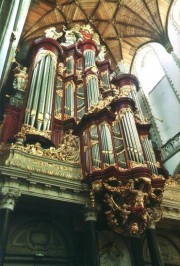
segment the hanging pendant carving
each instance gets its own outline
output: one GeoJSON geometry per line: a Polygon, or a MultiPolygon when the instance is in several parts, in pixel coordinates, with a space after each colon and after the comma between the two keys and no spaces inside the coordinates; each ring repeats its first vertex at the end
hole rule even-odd
{"type": "Polygon", "coordinates": [[[115,232],[123,234],[137,235],[141,234],[144,230],[147,224],[152,221],[158,221],[162,217],[162,213],[160,205],[162,201],[163,188],[165,181],[164,177],[159,176],[155,176],[152,180],[147,177],[141,177],[133,179],[125,180],[121,180],[114,176],[112,176],[105,180],[100,180],[92,182],[92,187],[95,194],[101,193],[103,198],[103,205],[104,213],[106,217],[108,225],[112,228],[115,232]]]}

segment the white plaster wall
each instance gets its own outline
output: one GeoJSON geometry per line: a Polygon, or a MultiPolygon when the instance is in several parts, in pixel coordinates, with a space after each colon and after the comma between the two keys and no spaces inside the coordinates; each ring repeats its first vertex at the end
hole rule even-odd
{"type": "Polygon", "coordinates": [[[179,21],[179,26],[177,23],[173,18],[177,18],[179,17],[180,7],[180,0],[174,0],[174,3],[171,9],[168,20],[168,35],[171,43],[174,49],[175,54],[180,58],[180,18],[179,21]],[[171,13],[174,12],[174,15],[171,13]]]}
{"type": "MultiPolygon", "coordinates": [[[[175,59],[173,54],[168,53],[162,45],[156,43],[152,43],[151,46],[153,49],[164,71],[167,78],[173,89],[177,92],[180,101],[180,64],[178,67],[178,63],[175,59]]],[[[178,60],[177,57],[176,59],[178,60]]]]}
{"type": "Polygon", "coordinates": [[[162,144],[164,144],[170,139],[176,135],[180,130],[180,105],[168,81],[166,77],[164,77],[158,84],[149,94],[149,102],[151,106],[153,115],[156,119],[156,123],[158,127],[161,136],[162,142],[162,144]],[[157,119],[163,120],[163,122],[162,122],[157,119]]]}

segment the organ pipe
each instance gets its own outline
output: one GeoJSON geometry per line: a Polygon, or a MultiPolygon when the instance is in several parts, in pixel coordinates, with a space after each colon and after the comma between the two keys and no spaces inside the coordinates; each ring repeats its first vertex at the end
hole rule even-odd
{"type": "Polygon", "coordinates": [[[150,169],[152,172],[153,173],[157,175],[158,173],[158,171],[156,165],[156,160],[152,146],[152,144],[150,140],[149,140],[147,136],[146,139],[145,137],[143,141],[143,145],[145,152],[146,156],[148,165],[149,165],[150,169]]]}
{"type": "MultiPolygon", "coordinates": [[[[41,88],[41,84],[43,75],[45,60],[45,58],[41,58],[43,59],[39,62],[38,69],[36,79],[35,87],[32,88],[33,92],[33,98],[31,104],[29,101],[27,105],[30,110],[30,121],[27,121],[27,124],[31,123],[30,124],[31,126],[35,126],[36,115],[37,111],[39,96],[41,88]]],[[[30,86],[30,90],[31,92],[31,88],[30,86]]]]}
{"type": "Polygon", "coordinates": [[[134,140],[134,144],[136,148],[138,156],[139,162],[144,163],[143,153],[139,137],[135,123],[133,114],[130,112],[128,112],[129,120],[131,126],[133,138],[134,140]]]}
{"type": "MultiPolygon", "coordinates": [[[[45,67],[44,67],[42,80],[41,89],[39,97],[37,112],[37,129],[40,130],[43,123],[44,117],[44,112],[46,99],[48,96],[48,88],[46,88],[51,86],[51,85],[49,81],[49,75],[51,74],[50,61],[50,57],[48,56],[46,57],[45,58],[45,67]],[[50,73],[49,71],[50,69],[50,73]]],[[[49,96],[50,98],[50,95],[49,96]]]]}
{"type": "Polygon", "coordinates": [[[49,81],[48,79],[49,87],[49,91],[47,87],[47,94],[45,108],[44,112],[45,112],[43,127],[43,130],[49,130],[50,128],[50,122],[52,110],[53,93],[54,87],[55,70],[52,66],[50,69],[49,76],[49,81]]]}
{"type": "Polygon", "coordinates": [[[29,90],[29,94],[25,114],[24,123],[36,128],[38,131],[43,130],[50,130],[50,123],[52,108],[52,102],[53,96],[54,84],[56,65],[56,56],[53,52],[46,50],[40,50],[37,54],[35,60],[34,69],[32,75],[32,79],[29,90]]]}
{"type": "Polygon", "coordinates": [[[137,93],[136,88],[135,86],[132,86],[131,93],[130,91],[129,97],[133,99],[136,104],[136,106],[138,110],[140,119],[142,120],[140,121],[144,121],[144,116],[142,112],[142,111],[138,97],[137,93]]]}
{"type": "Polygon", "coordinates": [[[115,121],[113,127],[114,137],[115,149],[117,154],[119,165],[120,163],[120,167],[125,168],[127,168],[126,160],[125,155],[125,148],[123,142],[123,138],[122,138],[120,129],[118,121],[115,121]]]}
{"type": "Polygon", "coordinates": [[[87,68],[91,67],[95,65],[95,54],[93,50],[86,50],[84,53],[85,68],[87,68]]]}
{"type": "Polygon", "coordinates": [[[128,128],[128,124],[126,123],[125,116],[123,116],[121,120],[122,122],[122,126],[124,131],[125,139],[127,146],[129,157],[130,160],[135,161],[136,161],[135,152],[134,154],[133,145],[131,140],[130,133],[128,128]]]}

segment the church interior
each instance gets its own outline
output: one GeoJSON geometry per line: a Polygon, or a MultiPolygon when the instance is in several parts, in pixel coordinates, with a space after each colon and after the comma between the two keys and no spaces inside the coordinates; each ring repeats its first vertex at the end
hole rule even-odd
{"type": "Polygon", "coordinates": [[[180,79],[180,0],[2,0],[0,4],[0,42],[0,235],[0,266],[151,266],[180,266],[180,79]]]}

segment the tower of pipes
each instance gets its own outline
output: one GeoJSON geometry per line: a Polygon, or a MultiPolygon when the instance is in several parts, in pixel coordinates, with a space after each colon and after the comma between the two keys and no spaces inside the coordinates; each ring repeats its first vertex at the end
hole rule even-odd
{"type": "Polygon", "coordinates": [[[26,81],[20,70],[16,75],[15,83],[24,81],[24,87],[16,90],[21,99],[12,96],[6,111],[1,139],[2,142],[10,142],[15,138],[22,141],[22,145],[33,145],[38,142],[41,151],[52,148],[51,153],[54,157],[58,150],[59,160],[66,160],[68,150],[68,157],[71,163],[81,162],[83,182],[87,184],[95,200],[94,209],[99,203],[109,226],[117,233],[136,235],[142,233],[149,222],[161,219],[161,205],[163,189],[165,181],[155,157],[149,134],[150,125],[144,117],[138,99],[138,81],[136,77],[128,72],[123,61],[119,62],[116,69],[112,69],[111,62],[106,57],[106,48],[101,44],[98,34],[88,25],[75,25],[70,29],[65,28],[59,33],[53,28],[46,30],[46,36],[33,41],[29,54],[31,61],[26,81]],[[78,159],[73,145],[75,138],[79,149],[78,159]]]}

